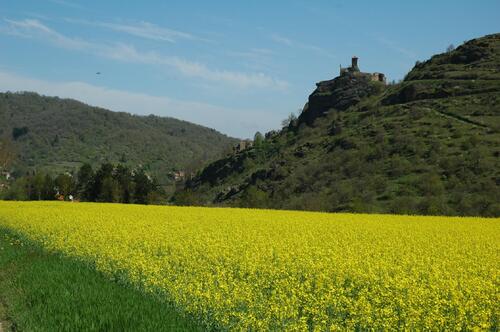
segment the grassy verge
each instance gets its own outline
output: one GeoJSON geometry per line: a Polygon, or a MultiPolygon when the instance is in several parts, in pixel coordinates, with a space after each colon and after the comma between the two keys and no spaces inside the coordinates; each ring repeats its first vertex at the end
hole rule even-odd
{"type": "Polygon", "coordinates": [[[0,324],[4,331],[186,331],[201,330],[194,323],[180,315],[167,304],[159,299],[144,294],[129,287],[112,282],[104,276],[80,262],[45,252],[39,247],[27,242],[5,229],[0,229],[0,324]]]}

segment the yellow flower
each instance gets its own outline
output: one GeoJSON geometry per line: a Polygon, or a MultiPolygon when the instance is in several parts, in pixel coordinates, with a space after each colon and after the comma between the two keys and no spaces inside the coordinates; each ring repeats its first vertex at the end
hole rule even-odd
{"type": "Polygon", "coordinates": [[[420,330],[495,329],[499,319],[500,219],[341,214],[241,209],[143,206],[111,204],[48,202],[0,202],[0,225],[19,233],[51,250],[89,262],[111,278],[125,280],[145,291],[168,297],[180,310],[198,317],[209,327],[236,330],[323,330],[386,329],[420,330]]]}

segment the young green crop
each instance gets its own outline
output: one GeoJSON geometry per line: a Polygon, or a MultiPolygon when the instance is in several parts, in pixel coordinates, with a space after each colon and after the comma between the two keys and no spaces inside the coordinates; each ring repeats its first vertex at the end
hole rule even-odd
{"type": "Polygon", "coordinates": [[[498,329],[500,226],[499,219],[336,214],[284,211],[180,207],[130,206],[116,204],[75,204],[59,202],[14,203],[0,202],[0,225],[20,233],[52,250],[93,263],[98,270],[113,278],[121,278],[148,292],[160,293],[171,301],[181,310],[199,318],[200,322],[211,328],[254,330],[402,329],[498,329]]]}
{"type": "Polygon", "coordinates": [[[94,270],[85,263],[64,257],[56,253],[47,253],[43,249],[0,227],[0,331],[35,331],[39,332],[68,331],[134,331],[179,331],[203,331],[188,318],[183,317],[163,299],[145,294],[129,286],[112,281],[106,276],[94,270]]]}

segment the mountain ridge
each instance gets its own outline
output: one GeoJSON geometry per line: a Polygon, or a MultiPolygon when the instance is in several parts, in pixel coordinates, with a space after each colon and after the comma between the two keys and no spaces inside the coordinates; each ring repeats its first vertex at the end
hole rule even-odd
{"type": "Polygon", "coordinates": [[[167,174],[179,170],[193,169],[210,160],[215,159],[229,149],[238,140],[220,133],[213,129],[170,117],[161,117],[153,115],[143,116],[120,112],[114,112],[103,108],[91,106],[73,99],[43,96],[32,92],[0,93],[0,136],[11,140],[18,156],[13,168],[18,174],[30,170],[38,170],[52,172],[73,171],[85,161],[95,166],[103,162],[121,163],[134,167],[141,166],[164,182],[169,182],[171,176],[167,174]]]}

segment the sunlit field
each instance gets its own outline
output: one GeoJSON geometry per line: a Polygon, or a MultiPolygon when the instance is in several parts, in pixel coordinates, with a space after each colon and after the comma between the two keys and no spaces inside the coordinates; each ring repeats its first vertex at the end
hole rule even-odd
{"type": "Polygon", "coordinates": [[[500,219],[340,214],[282,211],[211,208],[143,206],[130,205],[51,202],[0,202],[0,227],[13,231],[51,251],[59,252],[90,264],[113,280],[123,281],[145,293],[159,295],[174,303],[178,311],[197,320],[207,328],[255,330],[314,330],[370,328],[379,330],[388,328],[411,329],[498,329],[500,252],[500,219]]]}

